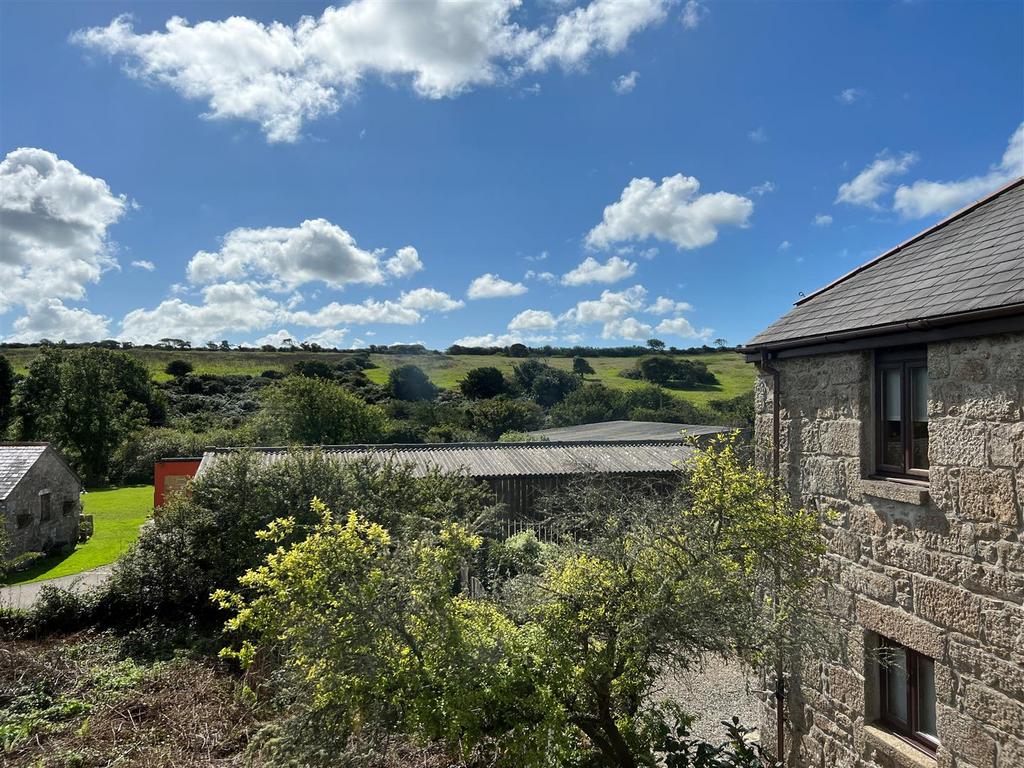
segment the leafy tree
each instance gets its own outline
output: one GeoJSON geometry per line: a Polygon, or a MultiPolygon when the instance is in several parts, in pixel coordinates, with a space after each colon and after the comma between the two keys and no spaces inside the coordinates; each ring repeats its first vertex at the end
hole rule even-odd
{"type": "Polygon", "coordinates": [[[626,418],[626,397],[622,392],[611,389],[601,384],[593,384],[575,389],[549,411],[549,421],[554,426],[570,426],[616,420],[626,418]]]}
{"type": "Polygon", "coordinates": [[[417,366],[409,364],[396,367],[389,372],[388,379],[388,389],[392,397],[406,401],[431,400],[437,395],[437,389],[430,381],[425,372],[417,366]]]}
{"type": "Polygon", "coordinates": [[[13,368],[6,356],[0,355],[0,440],[4,436],[13,417],[13,398],[15,386],[15,376],[13,368]]]}
{"type": "Polygon", "coordinates": [[[651,350],[655,351],[659,351],[665,349],[665,342],[657,338],[647,339],[647,345],[651,350]]]}
{"type": "Polygon", "coordinates": [[[488,399],[504,393],[508,387],[502,372],[497,367],[477,367],[467,371],[465,378],[459,383],[460,389],[465,396],[471,399],[488,399]]]}
{"type": "Polygon", "coordinates": [[[193,365],[188,361],[181,359],[176,359],[168,362],[164,369],[167,374],[175,378],[183,378],[193,371],[193,365]]]}
{"type": "Polygon", "coordinates": [[[385,430],[387,419],[378,407],[369,405],[348,392],[340,385],[318,379],[291,376],[264,390],[259,430],[262,437],[270,441],[292,444],[314,445],[375,442],[385,430]]]}
{"type": "Polygon", "coordinates": [[[562,401],[569,394],[582,386],[580,378],[563,370],[550,368],[534,378],[530,391],[534,400],[543,407],[550,407],[562,401]]]}
{"type": "Polygon", "coordinates": [[[510,357],[523,358],[528,357],[529,353],[529,348],[520,343],[514,343],[508,347],[508,354],[510,357]]]}
{"type": "Polygon", "coordinates": [[[664,385],[672,381],[677,375],[678,371],[676,361],[666,356],[646,357],[636,363],[643,379],[650,382],[664,385]]]}
{"type": "Polygon", "coordinates": [[[596,373],[596,372],[590,363],[584,357],[577,357],[573,359],[573,372],[581,376],[592,375],[596,373]]]}
{"type": "Polygon", "coordinates": [[[29,367],[28,374],[21,386],[18,405],[22,439],[52,441],[59,447],[88,485],[99,484],[106,479],[112,455],[119,444],[135,431],[148,424],[160,424],[164,416],[163,402],[155,392],[146,367],[128,353],[97,348],[73,349],[46,346],[29,367]]]}
{"type": "Polygon", "coordinates": [[[683,359],[678,359],[668,356],[659,355],[641,359],[636,365],[641,378],[652,383],[682,387],[691,387],[704,384],[717,384],[717,379],[703,362],[683,359]]]}
{"type": "Polygon", "coordinates": [[[543,410],[536,404],[527,400],[497,397],[491,399],[477,401],[470,406],[467,415],[469,428],[484,435],[491,440],[496,440],[503,434],[510,431],[524,432],[538,429],[543,422],[543,410]]]}
{"type": "Polygon", "coordinates": [[[298,375],[309,378],[317,378],[331,381],[334,377],[334,369],[329,364],[319,360],[300,360],[292,365],[293,372],[298,375]]]}
{"type": "Polygon", "coordinates": [[[721,338],[716,338],[713,342],[714,346],[719,349],[726,349],[728,345],[727,339],[721,338]]]}
{"type": "Polygon", "coordinates": [[[218,604],[234,613],[227,628],[242,641],[235,654],[248,666],[261,648],[275,650],[294,701],[308,702],[307,722],[327,723],[329,743],[315,746],[337,754],[357,741],[398,735],[443,744],[457,760],[486,745],[496,764],[528,768],[556,765],[654,766],[659,751],[672,766],[768,766],[735,721],[724,747],[694,744],[676,707],[654,704],[654,686],[665,669],[689,666],[708,654],[739,657],[757,665],[773,657],[805,658],[819,646],[821,633],[809,597],[819,584],[813,574],[822,550],[817,515],[784,505],[772,480],[747,468],[727,439],[697,453],[688,463],[684,484],[669,496],[604,483],[578,487],[552,501],[552,524],[567,534],[559,545],[516,547],[513,565],[487,599],[473,599],[452,590],[464,563],[474,558],[484,542],[474,532],[474,520],[439,519],[407,507],[406,518],[425,522],[395,527],[357,509],[336,518],[325,504],[312,505],[317,520],[304,531],[302,522],[290,517],[271,523],[258,537],[282,546],[240,579],[240,590],[217,592],[218,604]]]}

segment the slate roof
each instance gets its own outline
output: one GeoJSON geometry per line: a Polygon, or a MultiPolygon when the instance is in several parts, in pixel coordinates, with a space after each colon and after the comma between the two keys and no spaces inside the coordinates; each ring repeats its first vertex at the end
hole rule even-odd
{"type": "Polygon", "coordinates": [[[747,349],[764,345],[787,346],[786,342],[828,341],[831,335],[862,331],[869,336],[872,329],[920,320],[943,318],[981,310],[1018,306],[1024,315],[1024,176],[957,213],[803,299],[786,314],[748,342],[747,349]]]}
{"type": "Polygon", "coordinates": [[[5,500],[48,447],[48,444],[0,444],[0,501],[5,500]]]}
{"type": "MultiPolygon", "coordinates": [[[[493,443],[322,446],[321,450],[332,459],[344,462],[370,457],[380,460],[413,464],[415,476],[423,476],[433,469],[461,473],[480,478],[595,474],[658,474],[679,471],[678,462],[692,453],[692,449],[678,442],[654,441],[581,441],[575,442],[493,443]]],[[[223,448],[207,450],[196,474],[201,475],[225,456],[242,449],[223,448]]],[[[283,447],[260,447],[252,449],[263,463],[268,464],[283,460],[290,450],[283,447]]]]}
{"type": "Polygon", "coordinates": [[[726,427],[623,420],[617,420],[575,426],[552,428],[535,431],[530,434],[546,438],[550,441],[613,441],[632,440],[684,442],[687,437],[695,437],[732,431],[726,427]]]}

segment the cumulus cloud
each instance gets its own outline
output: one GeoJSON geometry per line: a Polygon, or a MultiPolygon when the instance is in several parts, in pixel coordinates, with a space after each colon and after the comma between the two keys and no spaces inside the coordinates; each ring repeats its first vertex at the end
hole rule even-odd
{"type": "MultiPolygon", "coordinates": [[[[348,335],[348,330],[343,328],[327,329],[302,339],[302,343],[318,344],[322,347],[331,348],[338,348],[342,346],[344,338],[348,335]]],[[[254,342],[255,346],[271,345],[277,347],[296,345],[300,342],[299,338],[286,329],[282,328],[275,332],[260,337],[254,342]]]]}
{"type": "Polygon", "coordinates": [[[300,139],[305,122],[336,112],[344,101],[355,96],[363,80],[373,75],[386,81],[407,80],[418,96],[435,99],[456,96],[476,86],[511,82],[524,72],[542,70],[555,63],[567,68],[581,67],[594,53],[615,53],[623,49],[635,33],[662,20],[670,0],[597,0],[559,16],[550,27],[525,28],[512,19],[519,0],[394,3],[383,0],[356,0],[340,7],[327,7],[319,17],[304,17],[293,26],[277,22],[266,24],[242,16],[194,24],[173,16],[162,31],[137,32],[129,15],[116,17],[108,26],[79,30],[71,40],[89,49],[120,58],[128,75],[170,87],[184,97],[207,103],[206,119],[245,119],[259,124],[269,142],[292,142],[300,139]]]}
{"type": "Polygon", "coordinates": [[[675,336],[687,339],[706,340],[712,336],[714,331],[710,328],[702,328],[698,332],[686,318],[680,317],[667,319],[662,320],[655,329],[658,334],[675,336]]]}
{"type": "Polygon", "coordinates": [[[824,227],[830,226],[833,222],[833,216],[826,214],[818,214],[813,218],[812,222],[815,226],[824,227]]]}
{"type": "Polygon", "coordinates": [[[527,292],[527,287],[521,283],[515,283],[502,279],[497,274],[486,273],[472,280],[466,292],[469,299],[482,299],[517,296],[527,292]]]}
{"type": "Polygon", "coordinates": [[[267,327],[279,316],[280,308],[277,302],[258,293],[252,285],[228,282],[205,287],[202,291],[203,304],[192,304],[177,298],[165,300],[152,310],[136,309],[128,312],[122,320],[120,338],[139,343],[151,343],[169,335],[200,342],[217,339],[236,332],[252,331],[267,327]]]}
{"type": "Polygon", "coordinates": [[[411,246],[405,246],[397,250],[394,256],[388,259],[385,263],[385,268],[388,273],[397,278],[403,278],[425,269],[418,255],[417,249],[411,246]]]}
{"type": "Polygon", "coordinates": [[[637,341],[650,338],[653,332],[652,326],[642,322],[633,317],[627,317],[620,320],[614,320],[605,324],[602,329],[602,338],[607,339],[619,338],[637,341]]]}
{"type": "Polygon", "coordinates": [[[956,181],[939,182],[919,180],[908,186],[900,186],[894,193],[894,208],[907,218],[919,218],[935,214],[946,213],[982,197],[1024,173],[1024,122],[1012,134],[1002,159],[990,168],[988,173],[956,181]]]}
{"type": "Polygon", "coordinates": [[[881,209],[876,200],[890,189],[889,177],[904,174],[918,158],[916,153],[906,152],[896,158],[885,153],[881,154],[852,180],[844,183],[839,187],[836,202],[864,206],[874,209],[881,209]]]}
{"type": "Polygon", "coordinates": [[[636,86],[639,73],[634,70],[627,74],[621,75],[612,82],[612,87],[615,93],[622,95],[628,94],[634,90],[636,86]]]}
{"type": "Polygon", "coordinates": [[[669,298],[660,296],[651,304],[644,311],[651,314],[660,315],[674,314],[693,310],[692,305],[687,302],[678,302],[669,298]]]}
{"type": "Polygon", "coordinates": [[[303,221],[298,227],[238,228],[227,234],[220,249],[215,252],[200,251],[193,256],[186,269],[190,282],[204,284],[221,280],[268,279],[277,288],[289,290],[309,282],[322,282],[332,287],[340,287],[352,283],[379,283],[383,280],[377,254],[359,248],[353,236],[340,227],[324,219],[303,221]]]}
{"type": "Polygon", "coordinates": [[[512,318],[508,325],[508,330],[513,331],[542,330],[553,330],[557,325],[557,320],[551,312],[542,310],[527,309],[512,318]]]}
{"type": "Polygon", "coordinates": [[[680,20],[684,28],[689,29],[695,29],[708,16],[710,12],[708,8],[697,0],[688,0],[684,7],[680,20]]]}
{"type": "Polygon", "coordinates": [[[561,284],[569,286],[577,286],[595,283],[611,284],[633,276],[637,268],[637,264],[616,256],[612,256],[603,264],[592,257],[588,257],[575,268],[561,277],[561,284]]]}
{"type": "Polygon", "coordinates": [[[504,347],[516,343],[523,343],[524,338],[516,334],[502,334],[498,335],[491,333],[486,334],[465,336],[455,340],[452,344],[469,347],[504,347]]]}
{"type": "Polygon", "coordinates": [[[88,284],[98,282],[103,271],[117,266],[107,230],[122,217],[127,206],[126,196],[113,194],[105,180],[85,174],[69,162],[46,150],[35,148],[20,148],[9,152],[0,164],[0,286],[0,313],[18,305],[38,305],[41,292],[46,298],[83,299],[88,284]]]}
{"type": "Polygon", "coordinates": [[[464,302],[453,298],[445,292],[429,288],[418,288],[411,291],[402,293],[398,303],[403,307],[408,309],[445,312],[458,309],[464,306],[464,302]]]}
{"type": "Polygon", "coordinates": [[[619,242],[652,238],[674,243],[678,249],[694,249],[716,241],[720,227],[728,226],[745,227],[754,208],[753,202],[748,198],[726,192],[699,194],[700,182],[695,178],[677,174],[662,179],[660,184],[649,178],[634,178],[623,191],[619,200],[604,209],[603,220],[588,233],[586,243],[593,247],[605,247],[619,242]]]}
{"type": "Polygon", "coordinates": [[[347,324],[371,324],[376,323],[409,325],[419,323],[422,319],[420,312],[399,302],[367,299],[360,303],[343,304],[338,302],[332,302],[313,311],[303,310],[289,312],[286,316],[288,322],[310,327],[332,327],[347,324]]]}
{"type": "Polygon", "coordinates": [[[47,298],[29,305],[25,315],[17,318],[13,324],[13,333],[6,338],[7,342],[31,343],[46,339],[53,341],[83,342],[107,338],[110,319],[82,308],[68,308],[57,298],[47,298]]]}
{"type": "Polygon", "coordinates": [[[622,318],[630,312],[638,311],[643,307],[647,293],[646,289],[640,285],[636,285],[622,291],[616,292],[606,290],[602,292],[599,299],[580,301],[574,307],[563,314],[561,319],[577,324],[605,323],[622,318]]]}
{"type": "Polygon", "coordinates": [[[146,260],[135,260],[131,262],[131,266],[140,269],[151,272],[155,270],[155,265],[152,261],[146,260]]]}
{"type": "Polygon", "coordinates": [[[553,273],[546,271],[540,271],[528,270],[524,275],[524,280],[537,280],[537,281],[549,284],[553,284],[557,282],[557,278],[553,273]]]}

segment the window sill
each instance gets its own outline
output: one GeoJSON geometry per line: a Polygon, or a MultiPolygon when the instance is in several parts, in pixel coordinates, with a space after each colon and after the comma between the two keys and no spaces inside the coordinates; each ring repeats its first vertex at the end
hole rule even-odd
{"type": "Polygon", "coordinates": [[[863,495],[920,506],[927,505],[929,498],[928,484],[916,481],[900,481],[878,478],[860,479],[859,490],[863,495]]]}
{"type": "Polygon", "coordinates": [[[865,738],[868,745],[887,756],[899,768],[936,768],[936,758],[915,747],[900,737],[884,729],[874,725],[865,725],[865,738]]]}

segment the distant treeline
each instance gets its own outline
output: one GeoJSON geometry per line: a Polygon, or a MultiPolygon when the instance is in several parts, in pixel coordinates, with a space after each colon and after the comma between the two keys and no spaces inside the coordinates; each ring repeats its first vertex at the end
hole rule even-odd
{"type": "Polygon", "coordinates": [[[514,344],[507,347],[473,347],[458,345],[453,345],[447,348],[446,355],[505,355],[511,357],[523,357],[536,356],[573,358],[578,357],[639,357],[649,355],[653,352],[690,355],[711,353],[725,351],[734,351],[736,348],[723,345],[715,346],[704,345],[685,348],[648,346],[637,345],[616,347],[583,346],[561,347],[548,346],[538,347],[530,347],[520,344],[514,344]]]}

